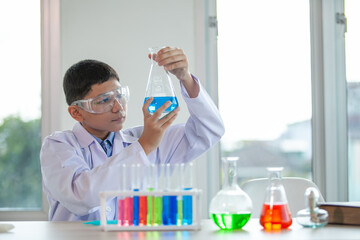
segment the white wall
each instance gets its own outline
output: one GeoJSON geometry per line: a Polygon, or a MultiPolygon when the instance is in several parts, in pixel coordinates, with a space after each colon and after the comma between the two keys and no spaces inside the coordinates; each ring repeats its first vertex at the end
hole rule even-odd
{"type": "MultiPolygon", "coordinates": [[[[166,45],[179,47],[185,50],[189,58],[191,71],[196,75],[196,69],[194,69],[195,42],[194,15],[194,2],[190,0],[175,1],[159,0],[146,1],[142,0],[61,0],[61,77],[72,64],[84,59],[95,59],[103,61],[111,65],[119,73],[121,84],[129,86],[131,95],[130,101],[128,105],[128,117],[125,127],[143,124],[142,112],[141,108],[144,100],[145,89],[150,66],[150,62],[147,57],[149,47],[166,45]]],[[[67,107],[63,92],[62,95],[63,99],[61,108],[61,130],[71,129],[74,122],[66,111],[67,107]]],[[[186,108],[182,107],[182,114],[178,117],[177,122],[184,122],[188,115],[186,108]]],[[[178,96],[180,96],[178,80],[172,76],[178,96]]],[[[180,105],[185,106],[181,98],[180,105]]]]}

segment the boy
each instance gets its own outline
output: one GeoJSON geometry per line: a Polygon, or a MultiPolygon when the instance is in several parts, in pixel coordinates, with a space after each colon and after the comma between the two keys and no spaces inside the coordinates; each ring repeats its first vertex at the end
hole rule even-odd
{"type": "MultiPolygon", "coordinates": [[[[147,110],[153,98],[148,99],[143,105],[144,126],[122,130],[126,115],[127,88],[121,86],[117,72],[106,64],[92,59],[79,62],[68,69],[64,77],[63,85],[69,113],[77,122],[71,131],[56,132],[44,139],[40,155],[44,191],[47,195],[49,203],[49,220],[62,221],[87,221],[100,219],[99,206],[99,191],[120,189],[119,174],[119,164],[139,164],[187,162],[193,160],[219,141],[224,132],[223,124],[217,109],[197,79],[189,73],[187,57],[181,49],[167,47],[162,49],[157,53],[155,61],[176,76],[180,81],[182,95],[189,109],[190,116],[186,123],[170,126],[177,116],[179,107],[161,119],[158,118],[171,102],[167,102],[151,116],[147,110]]],[[[107,220],[118,218],[116,198],[107,202],[107,220]]]]}

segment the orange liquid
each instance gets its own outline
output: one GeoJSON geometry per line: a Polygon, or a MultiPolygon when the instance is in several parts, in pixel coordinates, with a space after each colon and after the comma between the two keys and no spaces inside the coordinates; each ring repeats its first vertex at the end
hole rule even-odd
{"type": "Polygon", "coordinates": [[[139,225],[142,226],[146,226],[147,224],[147,196],[140,196],[139,199],[139,225]]]}
{"type": "Polygon", "coordinates": [[[291,213],[290,212],[287,204],[275,204],[269,205],[271,204],[264,203],[263,206],[260,219],[260,223],[264,228],[266,230],[276,230],[285,229],[289,227],[292,223],[291,213]]]}

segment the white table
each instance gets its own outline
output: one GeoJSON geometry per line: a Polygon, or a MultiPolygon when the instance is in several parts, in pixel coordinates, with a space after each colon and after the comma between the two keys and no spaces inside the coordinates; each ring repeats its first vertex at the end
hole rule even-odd
{"type": "Polygon", "coordinates": [[[59,222],[37,221],[17,222],[17,221],[1,223],[11,223],[16,227],[9,232],[5,233],[0,233],[0,240],[19,239],[27,240],[32,239],[45,240],[70,240],[74,239],[79,240],[84,239],[88,240],[97,239],[149,239],[156,240],[165,239],[186,240],[190,239],[205,240],[209,240],[214,239],[219,240],[234,239],[255,239],[259,240],[266,239],[285,239],[289,240],[296,239],[324,239],[328,240],[333,239],[341,240],[350,239],[360,239],[360,226],[328,225],[322,228],[315,229],[305,228],[297,224],[295,218],[292,225],[289,229],[276,232],[267,232],[262,229],[258,219],[254,218],[247,223],[242,230],[230,231],[219,230],[217,226],[210,220],[201,220],[202,227],[200,231],[160,231],[128,232],[105,232],[97,226],[86,225],[81,222],[59,222]]]}

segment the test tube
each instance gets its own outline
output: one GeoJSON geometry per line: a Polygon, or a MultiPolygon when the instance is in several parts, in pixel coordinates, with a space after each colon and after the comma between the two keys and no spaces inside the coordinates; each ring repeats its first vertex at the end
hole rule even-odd
{"type": "MultiPolygon", "coordinates": [[[[139,225],[142,226],[146,226],[147,224],[147,213],[148,201],[148,197],[146,196],[140,196],[139,199],[139,225]]],[[[142,166],[138,165],[138,172],[139,180],[145,173],[146,175],[146,170],[144,166],[142,166]]],[[[144,180],[141,189],[143,191],[145,191],[146,187],[146,181],[144,183],[144,180]]],[[[142,179],[144,179],[146,180],[146,177],[142,179]]]]}
{"type": "MultiPolygon", "coordinates": [[[[124,225],[125,223],[125,198],[122,196],[118,198],[118,224],[120,225],[124,225]]],[[[120,187],[120,191],[125,191],[126,187],[125,188],[126,180],[126,165],[124,164],[123,163],[120,167],[120,180],[121,178],[120,187]]]]}
{"type": "MultiPolygon", "coordinates": [[[[181,165],[182,185],[182,189],[186,191],[186,190],[190,190],[192,189],[194,184],[193,179],[193,165],[192,161],[187,163],[182,163],[181,165]]],[[[193,203],[191,195],[184,195],[183,198],[183,215],[182,224],[185,225],[191,225],[193,220],[193,211],[192,207],[193,203]]]]}
{"type": "MultiPolygon", "coordinates": [[[[134,192],[138,192],[140,189],[140,173],[139,175],[140,164],[132,164],[132,188],[134,192]]],[[[140,222],[139,215],[139,196],[134,196],[133,199],[133,224],[136,226],[138,226],[140,222]]]]}
{"type": "MultiPolygon", "coordinates": [[[[154,219],[153,224],[154,226],[158,226],[162,224],[163,222],[163,197],[161,196],[155,196],[154,199],[154,216],[153,214],[154,219]]],[[[160,164],[155,166],[155,189],[158,191],[162,191],[164,190],[164,186],[165,178],[164,180],[165,174],[165,166],[164,164],[160,164]],[[157,185],[156,183],[157,181],[157,185]]]]}
{"type": "MultiPolygon", "coordinates": [[[[163,212],[166,211],[165,217],[163,217],[163,224],[166,225],[176,225],[177,223],[177,196],[175,195],[171,195],[169,196],[164,196],[163,201],[163,212]]],[[[169,191],[175,190],[172,188],[172,184],[175,179],[172,179],[171,172],[171,166],[170,164],[166,164],[166,176],[167,186],[166,190],[169,191]]]]}
{"type": "MultiPolygon", "coordinates": [[[[169,201],[171,196],[165,195],[163,195],[163,202],[162,200],[163,205],[162,210],[163,208],[162,215],[163,225],[169,225],[170,205],[169,201]]],[[[166,171],[166,166],[165,164],[161,164],[161,174],[163,174],[162,177],[163,188],[164,194],[166,194],[166,191],[168,191],[166,182],[168,181],[166,171]]]]}
{"type": "MultiPolygon", "coordinates": [[[[181,171],[180,164],[175,164],[174,167],[173,171],[171,185],[172,183],[172,189],[176,191],[180,191],[181,189],[182,183],[183,181],[181,171]]],[[[182,225],[183,217],[183,199],[181,195],[177,195],[176,197],[177,203],[176,223],[176,225],[180,226],[182,225]]]]}
{"type": "MultiPolygon", "coordinates": [[[[146,174],[145,172],[146,178],[147,190],[150,192],[154,191],[155,187],[155,181],[156,177],[155,175],[156,171],[156,167],[155,164],[151,164],[151,165],[146,167],[146,174]]],[[[148,196],[147,199],[147,225],[149,226],[154,225],[154,197],[152,196],[148,196]]]]}
{"type": "MultiPolygon", "coordinates": [[[[126,196],[124,202],[124,226],[129,226],[133,225],[133,197],[131,196],[126,196]]],[[[131,179],[130,176],[129,165],[123,165],[123,166],[125,170],[124,178],[122,179],[125,179],[125,188],[126,190],[130,190],[132,186],[130,183],[127,185],[126,186],[126,182],[131,179]]]]}

